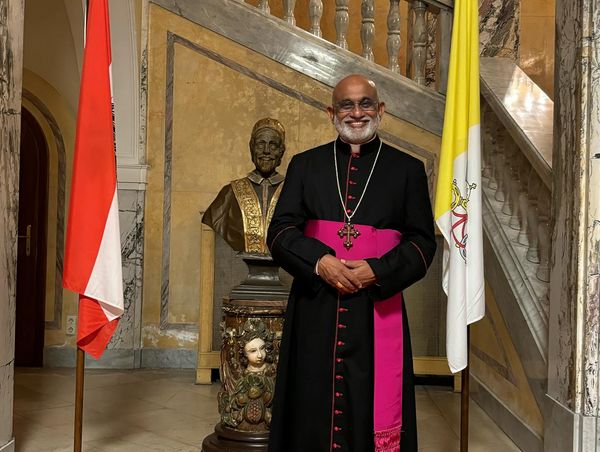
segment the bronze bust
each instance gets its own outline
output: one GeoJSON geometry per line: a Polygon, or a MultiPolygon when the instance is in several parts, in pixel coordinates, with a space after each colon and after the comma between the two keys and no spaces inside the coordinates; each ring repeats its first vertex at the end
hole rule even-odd
{"type": "Polygon", "coordinates": [[[251,253],[269,254],[265,243],[267,230],[284,181],[284,176],[276,172],[276,168],[280,165],[285,149],[285,130],[278,120],[270,118],[263,118],[254,124],[249,144],[251,157],[256,169],[245,177],[233,181],[222,189],[203,215],[202,222],[210,227],[217,233],[236,251],[251,253]]]}

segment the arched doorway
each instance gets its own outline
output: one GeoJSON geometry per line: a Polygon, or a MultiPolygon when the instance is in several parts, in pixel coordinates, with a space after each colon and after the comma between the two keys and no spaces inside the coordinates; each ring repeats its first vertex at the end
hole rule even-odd
{"type": "Polygon", "coordinates": [[[48,146],[42,129],[32,114],[22,108],[21,121],[19,199],[17,283],[15,344],[15,366],[43,366],[43,357],[45,318],[46,253],[47,241],[48,177],[48,146]]]}

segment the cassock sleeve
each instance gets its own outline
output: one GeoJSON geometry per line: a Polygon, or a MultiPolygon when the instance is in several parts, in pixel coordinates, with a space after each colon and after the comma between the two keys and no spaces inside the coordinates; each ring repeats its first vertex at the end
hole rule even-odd
{"type": "Polygon", "coordinates": [[[377,299],[385,299],[405,289],[417,281],[424,277],[435,253],[436,247],[433,216],[428,190],[427,177],[422,163],[418,161],[416,166],[407,171],[407,179],[404,197],[405,201],[404,214],[405,221],[403,226],[401,243],[379,258],[371,258],[367,260],[377,279],[377,285],[372,287],[372,295],[377,299]]]}
{"type": "Polygon", "coordinates": [[[307,216],[303,194],[303,178],[307,177],[302,160],[299,156],[294,156],[289,164],[283,188],[270,224],[267,237],[267,244],[275,261],[295,278],[300,280],[315,291],[322,285],[322,279],[315,274],[316,264],[319,258],[326,254],[335,254],[334,250],[317,239],[305,237],[303,231],[307,216]]]}

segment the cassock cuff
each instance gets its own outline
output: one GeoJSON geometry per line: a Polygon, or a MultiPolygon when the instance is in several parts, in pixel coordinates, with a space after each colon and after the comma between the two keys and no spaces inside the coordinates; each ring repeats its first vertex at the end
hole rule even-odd
{"type": "Polygon", "coordinates": [[[379,258],[367,258],[366,261],[368,263],[372,270],[375,275],[377,281],[377,285],[381,284],[382,281],[385,276],[385,267],[379,258]]]}

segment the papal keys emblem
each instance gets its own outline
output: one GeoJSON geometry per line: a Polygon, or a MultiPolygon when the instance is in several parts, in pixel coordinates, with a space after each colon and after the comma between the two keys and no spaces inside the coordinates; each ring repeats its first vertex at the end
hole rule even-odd
{"type": "Polygon", "coordinates": [[[466,263],[466,248],[468,236],[467,230],[468,214],[468,209],[467,209],[471,191],[478,186],[474,183],[470,184],[466,181],[466,193],[464,197],[461,192],[456,180],[454,178],[452,185],[452,201],[451,205],[452,219],[451,233],[455,245],[459,250],[461,256],[466,263]]]}

